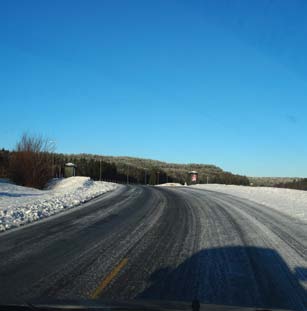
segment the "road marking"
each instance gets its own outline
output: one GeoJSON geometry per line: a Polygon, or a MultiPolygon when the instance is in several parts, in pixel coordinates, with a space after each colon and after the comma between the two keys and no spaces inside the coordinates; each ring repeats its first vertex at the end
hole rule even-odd
{"type": "Polygon", "coordinates": [[[96,289],[91,295],[91,298],[94,299],[98,298],[102,292],[114,278],[128,262],[128,258],[124,258],[109,274],[105,277],[96,289]]]}

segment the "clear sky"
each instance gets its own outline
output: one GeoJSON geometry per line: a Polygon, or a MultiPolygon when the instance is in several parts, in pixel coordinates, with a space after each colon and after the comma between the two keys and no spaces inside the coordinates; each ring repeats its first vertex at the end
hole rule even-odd
{"type": "Polygon", "coordinates": [[[182,1],[178,0],[130,1],[22,0],[0,0],[0,148],[12,149],[23,131],[43,135],[57,142],[57,152],[137,156],[174,162],[215,164],[226,170],[251,176],[307,176],[307,0],[241,0],[182,1]]]}

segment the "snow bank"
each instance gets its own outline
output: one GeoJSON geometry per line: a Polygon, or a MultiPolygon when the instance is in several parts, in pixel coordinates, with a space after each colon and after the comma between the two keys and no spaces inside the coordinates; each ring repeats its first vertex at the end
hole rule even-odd
{"type": "Polygon", "coordinates": [[[294,190],[290,189],[285,189],[269,187],[257,187],[239,186],[231,185],[209,184],[200,184],[191,186],[192,187],[214,191],[220,192],[233,195],[253,201],[262,204],[298,219],[303,221],[307,221],[307,191],[294,190]]]}
{"type": "Polygon", "coordinates": [[[172,186],[170,187],[183,186],[179,183],[166,183],[162,184],[155,185],[157,186],[168,187],[172,186]]]}
{"type": "Polygon", "coordinates": [[[94,181],[87,177],[72,177],[64,179],[53,179],[46,190],[40,190],[32,188],[24,187],[4,182],[0,182],[0,231],[2,231],[41,219],[57,213],[65,209],[71,208],[109,191],[111,191],[118,187],[118,184],[94,181]]]}

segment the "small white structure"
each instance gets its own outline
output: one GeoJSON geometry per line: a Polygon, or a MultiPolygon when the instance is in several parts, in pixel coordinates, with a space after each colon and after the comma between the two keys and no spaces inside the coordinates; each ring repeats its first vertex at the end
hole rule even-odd
{"type": "Polygon", "coordinates": [[[76,170],[77,166],[73,163],[69,162],[70,163],[66,163],[65,166],[65,175],[66,179],[68,177],[76,176],[76,170]]]}

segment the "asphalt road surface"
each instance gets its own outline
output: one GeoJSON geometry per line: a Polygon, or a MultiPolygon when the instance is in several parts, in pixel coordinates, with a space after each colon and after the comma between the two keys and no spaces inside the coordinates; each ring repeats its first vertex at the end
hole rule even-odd
{"type": "Polygon", "coordinates": [[[249,307],[307,310],[307,225],[261,205],[232,196],[215,192],[181,187],[175,188],[131,186],[123,186],[117,190],[94,200],[81,207],[29,226],[0,234],[0,303],[11,302],[22,302],[37,298],[80,299],[143,299],[189,301],[196,297],[203,303],[249,307]]]}

